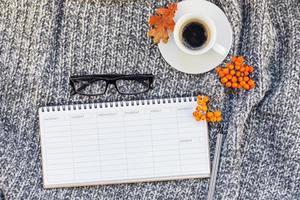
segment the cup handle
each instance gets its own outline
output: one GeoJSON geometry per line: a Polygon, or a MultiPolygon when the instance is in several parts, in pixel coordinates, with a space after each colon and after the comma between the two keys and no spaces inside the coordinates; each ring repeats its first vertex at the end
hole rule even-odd
{"type": "Polygon", "coordinates": [[[226,48],[225,47],[221,45],[216,43],[213,47],[213,50],[217,53],[221,55],[225,55],[226,53],[226,48]]]}

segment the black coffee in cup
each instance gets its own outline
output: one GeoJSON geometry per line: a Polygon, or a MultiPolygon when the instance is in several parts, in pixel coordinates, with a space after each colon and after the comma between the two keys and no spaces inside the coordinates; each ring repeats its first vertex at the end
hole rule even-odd
{"type": "Polygon", "coordinates": [[[199,22],[193,21],[194,22],[187,23],[182,30],[182,38],[184,46],[185,46],[190,49],[195,50],[199,49],[205,44],[208,39],[208,33],[206,28],[203,24],[199,22]]]}

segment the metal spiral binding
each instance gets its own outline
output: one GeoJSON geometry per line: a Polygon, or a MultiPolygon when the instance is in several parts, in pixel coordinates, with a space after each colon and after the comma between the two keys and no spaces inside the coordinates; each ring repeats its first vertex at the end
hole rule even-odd
{"type": "Polygon", "coordinates": [[[41,108],[41,112],[56,112],[65,111],[82,110],[86,110],[102,108],[123,107],[139,106],[143,106],[161,104],[168,104],[177,103],[188,102],[197,101],[197,97],[179,97],[177,98],[170,98],[158,99],[138,100],[127,101],[109,102],[97,103],[81,104],[67,105],[57,106],[43,107],[41,108]]]}

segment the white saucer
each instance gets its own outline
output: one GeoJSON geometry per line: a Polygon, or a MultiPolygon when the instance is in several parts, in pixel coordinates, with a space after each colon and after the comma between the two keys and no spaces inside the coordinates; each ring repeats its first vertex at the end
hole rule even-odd
{"type": "Polygon", "coordinates": [[[226,16],[222,10],[214,4],[210,2],[203,0],[186,0],[178,3],[178,9],[174,18],[175,22],[184,14],[188,13],[192,13],[205,15],[209,17],[214,21],[216,27],[217,33],[217,37],[216,42],[226,48],[226,54],[221,55],[211,50],[206,53],[202,55],[190,55],[185,53],[179,49],[176,45],[174,40],[173,33],[169,34],[171,35],[167,44],[160,42],[158,46],[161,53],[165,60],[173,67],[178,70],[186,73],[193,74],[203,73],[213,69],[221,63],[226,57],[231,47],[232,41],[232,31],[231,26],[226,16]]]}

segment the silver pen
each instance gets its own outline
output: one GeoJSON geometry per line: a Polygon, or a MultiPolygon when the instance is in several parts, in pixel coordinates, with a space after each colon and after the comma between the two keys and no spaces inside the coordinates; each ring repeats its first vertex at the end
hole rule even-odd
{"type": "Polygon", "coordinates": [[[222,129],[221,129],[217,136],[217,138],[215,150],[214,158],[213,162],[212,171],[210,179],[209,189],[207,199],[209,200],[213,200],[214,196],[215,187],[216,183],[217,173],[218,173],[219,163],[221,151],[222,144],[223,138],[222,129]]]}

